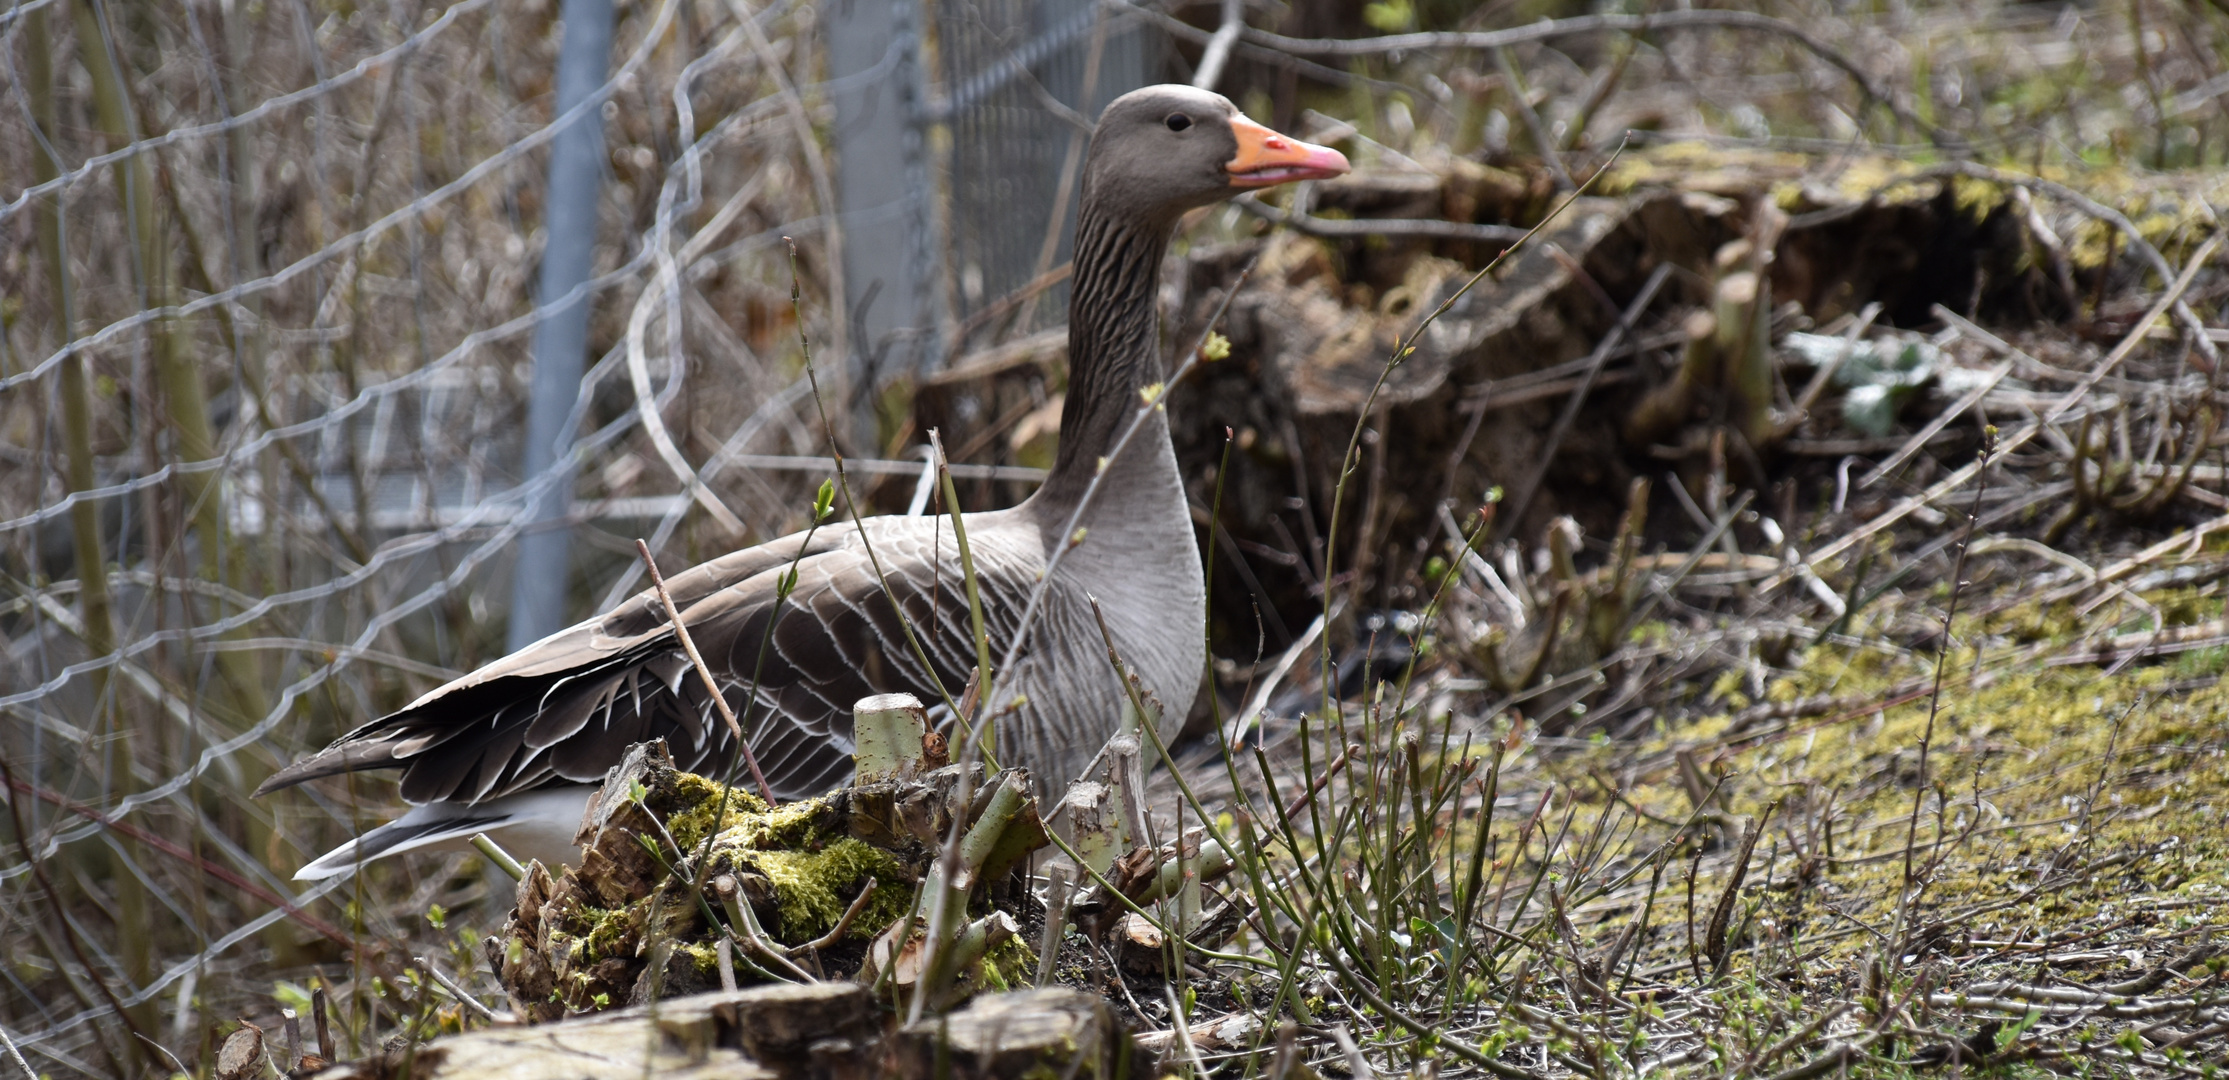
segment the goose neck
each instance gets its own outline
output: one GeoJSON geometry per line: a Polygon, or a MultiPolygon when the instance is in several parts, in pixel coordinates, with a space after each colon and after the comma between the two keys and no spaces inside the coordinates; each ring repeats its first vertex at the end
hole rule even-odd
{"type": "MultiPolygon", "coordinates": [[[[1156,292],[1171,228],[1156,222],[1122,220],[1087,203],[1079,212],[1070,303],[1069,373],[1058,454],[1043,495],[1057,501],[1079,497],[1141,403],[1138,390],[1163,379],[1158,353],[1156,292]]],[[[1160,458],[1143,446],[1126,450],[1122,460],[1160,458]]]]}

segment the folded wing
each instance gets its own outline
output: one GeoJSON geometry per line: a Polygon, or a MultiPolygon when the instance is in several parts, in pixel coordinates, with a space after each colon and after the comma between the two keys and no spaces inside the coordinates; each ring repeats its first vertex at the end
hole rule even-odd
{"type": "MultiPolygon", "coordinates": [[[[667,584],[695,645],[745,728],[757,760],[778,797],[791,798],[825,791],[850,775],[851,703],[869,694],[905,692],[939,702],[938,684],[956,698],[975,660],[965,596],[947,531],[940,560],[932,557],[930,521],[917,518],[876,538],[876,553],[889,574],[887,595],[864,551],[841,530],[827,528],[809,550],[797,536],[737,553],[674,576],[667,584]],[[786,601],[777,602],[777,583],[795,558],[799,583],[786,601]],[[918,658],[889,599],[903,606],[929,666],[918,658]]],[[[413,803],[482,803],[549,785],[597,782],[630,744],[663,737],[683,769],[716,773],[737,760],[737,746],[675,636],[654,593],[646,592],[599,618],[577,625],[438,688],[399,711],[366,724],[271,778],[258,794],[325,776],[366,769],[400,768],[402,797],[413,803]]],[[[993,640],[1005,641],[1033,579],[1018,569],[1034,559],[991,560],[982,582],[993,640]]]]}

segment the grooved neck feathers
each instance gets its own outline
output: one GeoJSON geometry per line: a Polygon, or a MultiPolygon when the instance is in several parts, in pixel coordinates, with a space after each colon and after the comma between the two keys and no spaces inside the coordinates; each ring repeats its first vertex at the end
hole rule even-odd
{"type": "Polygon", "coordinates": [[[1067,506],[1081,494],[1141,401],[1136,391],[1161,379],[1156,332],[1159,267],[1168,245],[1171,226],[1157,221],[1124,220],[1109,213],[1088,193],[1079,214],[1070,305],[1069,371],[1058,456],[1038,499],[1067,506]]]}

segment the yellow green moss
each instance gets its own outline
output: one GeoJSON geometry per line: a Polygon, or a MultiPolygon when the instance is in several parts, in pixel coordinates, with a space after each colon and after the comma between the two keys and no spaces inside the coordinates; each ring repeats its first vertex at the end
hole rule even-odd
{"type": "Polygon", "coordinates": [[[701,975],[715,975],[717,970],[717,950],[715,945],[704,943],[685,943],[677,946],[678,950],[687,956],[694,969],[701,975]]]}
{"type": "Polygon", "coordinates": [[[783,805],[764,812],[731,813],[723,822],[717,844],[740,845],[760,849],[808,847],[818,840],[813,823],[822,810],[821,800],[813,799],[783,805]]]}
{"type": "Polygon", "coordinates": [[[978,973],[969,977],[978,980],[983,989],[995,992],[1026,988],[1033,985],[1039,958],[1022,936],[1014,936],[990,948],[978,965],[978,973]]]}
{"type": "Polygon", "coordinates": [[[578,960],[583,963],[593,963],[617,952],[631,950],[634,937],[644,916],[641,906],[637,904],[617,909],[603,909],[584,906],[577,911],[574,925],[585,927],[577,936],[576,947],[578,960]]]}
{"type": "MultiPolygon", "coordinates": [[[[1693,140],[1627,151],[1594,183],[1597,195],[1622,196],[1650,189],[1701,192],[1733,197],[1762,194],[1790,213],[1814,209],[1823,192],[1833,201],[1908,204],[1933,200],[1947,188],[1958,211],[1977,220],[2001,207],[2012,195],[2010,185],[1979,177],[1923,175],[1932,163],[1920,159],[1870,155],[1835,156],[1831,169],[1818,158],[1793,152],[1717,146],[1693,140]]],[[[2161,173],[2107,166],[2075,167],[2053,162],[2040,167],[2006,162],[1995,166],[2010,176],[2031,176],[2068,187],[2127,218],[2143,239],[2176,264],[2218,227],[2224,210],[2229,210],[2229,176],[2216,169],[2161,173]]],[[[2095,268],[2126,249],[2126,240],[2111,223],[2085,217],[2066,236],[2069,259],[2079,268],[2095,268]]]]}
{"type": "MultiPolygon", "coordinates": [[[[701,843],[708,831],[722,831],[737,826],[753,815],[766,815],[767,807],[763,800],[739,787],[729,789],[711,780],[689,773],[677,774],[673,808],[663,814],[667,828],[677,844],[689,849],[701,843]],[[712,830],[714,815],[720,811],[723,791],[728,795],[724,816],[720,818],[718,830],[712,830]]],[[[790,806],[804,806],[809,804],[799,803],[790,806]]]]}
{"type": "MultiPolygon", "coordinates": [[[[685,772],[644,797],[646,807],[659,817],[673,841],[694,860],[709,836],[712,873],[737,872],[747,880],[763,880],[772,890],[772,911],[765,928],[784,944],[799,944],[821,936],[831,929],[871,876],[880,885],[850,932],[872,936],[902,916],[912,901],[911,873],[898,857],[842,833],[828,834],[818,823],[829,819],[825,800],[806,800],[769,809],[758,797],[685,772]]],[[[635,957],[644,935],[652,933],[683,951],[700,975],[715,972],[717,955],[698,906],[667,889],[611,910],[581,903],[550,924],[551,947],[569,973],[568,984],[560,988],[561,1000],[576,1009],[601,1008],[609,987],[598,991],[592,969],[607,959],[635,957]],[[655,910],[659,927],[648,925],[655,910]]]]}
{"type": "Polygon", "coordinates": [[[874,934],[904,914],[912,898],[905,884],[905,870],[892,855],[848,836],[823,845],[817,850],[756,850],[748,841],[747,826],[724,833],[714,843],[716,865],[725,858],[756,869],[774,886],[779,925],[769,928],[786,944],[797,944],[816,938],[830,930],[870,876],[879,881],[877,891],[853,927],[852,934],[874,934]]]}
{"type": "Polygon", "coordinates": [[[2010,196],[2008,189],[2003,185],[1989,180],[1965,176],[1954,176],[1949,179],[1954,204],[1959,211],[1976,220],[1980,220],[2006,202],[2010,196]]]}
{"type": "MultiPolygon", "coordinates": [[[[1953,648],[1944,665],[1939,708],[1930,709],[1936,653],[1880,641],[1881,626],[1910,627],[1914,612],[1867,611],[1848,632],[1870,644],[1813,646],[1758,686],[1749,668],[1702,691],[1718,714],[1664,725],[1644,745],[1562,749],[1542,760],[1586,818],[1624,803],[1654,822],[1643,833],[1697,817],[1696,791],[1675,761],[1683,751],[1712,797],[1702,810],[1703,897],[1716,896],[1739,820],[1776,814],[1749,874],[1732,940],[1810,955],[1819,968],[1851,971],[1898,916],[1908,834],[1922,884],[1919,920],[1947,919],[1979,938],[2041,932],[2097,917],[2131,920],[2137,937],[2171,934],[2188,921],[2142,922],[2148,910],[2206,911],[2229,900],[2229,759],[2222,754],[2229,687],[2197,684],[2229,667],[2229,646],[2215,646],[2120,667],[2064,661],[2104,645],[2103,634],[2143,641],[2153,629],[2203,627],[2222,617],[2229,580],[2202,581],[2206,566],[2193,564],[2184,584],[2082,612],[2078,600],[1966,594],[1953,648]],[[1785,704],[1823,697],[1834,702],[1824,710],[1733,724],[1748,699],[1785,704]]],[[[1655,920],[1679,921],[1679,899],[1657,898],[1655,920]]],[[[1611,917],[1601,933],[1616,934],[1622,914],[1611,917]]]]}
{"type": "Polygon", "coordinates": [[[768,929],[787,945],[814,939],[831,929],[870,876],[881,884],[852,932],[873,934],[901,916],[910,900],[906,869],[890,854],[849,836],[825,836],[815,822],[822,820],[825,803],[815,798],[769,808],[758,797],[691,774],[681,774],[667,828],[679,846],[694,852],[718,823],[711,847],[715,869],[748,869],[765,878],[773,887],[777,917],[768,929]]]}
{"type": "MultiPolygon", "coordinates": [[[[2218,686],[2172,697],[2157,693],[2177,668],[2166,664],[2123,670],[2108,680],[2092,667],[1991,666],[1987,653],[1977,681],[1972,650],[1951,654],[1933,733],[1917,839],[1924,853],[1945,840],[1932,888],[1934,898],[1959,905],[2019,897],[2037,885],[2039,869],[2069,850],[2080,860],[2123,854],[2127,860],[2035,901],[2052,905],[2052,919],[2077,918],[2119,898],[2131,885],[2212,898],[2229,886],[2229,830],[2223,830],[2222,810],[2229,807],[2229,768],[2216,753],[2229,690],[2218,686]]],[[[1735,815],[1756,816],[1774,799],[1833,800],[1838,849],[1827,875],[1841,914],[1868,921],[1890,917],[1903,868],[1899,853],[1912,819],[1919,745],[1930,721],[1928,697],[1868,711],[1867,698],[1883,701],[1933,672],[1933,654],[1815,647],[1764,695],[1775,701],[1831,693],[1857,706],[1790,724],[1786,733],[1729,751],[1714,762],[1730,778],[1721,793],[1735,815]]],[[[1676,820],[1690,809],[1676,784],[1661,784],[1634,791],[1638,804],[1676,820]]],[[[2213,598],[2161,593],[2153,597],[2172,624],[2217,610],[2213,598]]],[[[1724,716],[1668,733],[1662,746],[1710,746],[1727,725],[1724,716]]],[[[1869,948],[1863,935],[1849,935],[1829,946],[1836,953],[1869,948]]],[[[2220,653],[2192,663],[2219,669],[2220,653]]]]}

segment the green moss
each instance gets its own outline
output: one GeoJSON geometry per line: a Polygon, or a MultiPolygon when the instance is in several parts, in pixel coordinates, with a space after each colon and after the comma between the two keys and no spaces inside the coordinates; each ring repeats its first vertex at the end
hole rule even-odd
{"type": "Polygon", "coordinates": [[[1975,221],[1979,221],[2010,199],[2009,190],[2003,185],[1987,180],[1963,176],[1953,176],[1949,181],[1955,205],[1961,211],[1975,221]]]}
{"type": "Polygon", "coordinates": [[[742,843],[756,849],[813,847],[817,840],[814,824],[822,805],[818,799],[786,804],[769,811],[732,814],[724,821],[720,839],[716,843],[729,844],[737,842],[732,837],[739,832],[742,843]]]}
{"type": "Polygon", "coordinates": [[[710,831],[725,831],[740,824],[753,815],[766,815],[767,807],[763,800],[739,787],[730,789],[711,780],[693,774],[683,773],[676,776],[676,788],[673,808],[662,808],[661,816],[676,843],[685,848],[695,848],[710,831]],[[728,795],[724,814],[720,817],[718,830],[713,829],[714,815],[721,810],[723,791],[728,795]]]}
{"type": "Polygon", "coordinates": [[[1039,958],[1022,936],[1017,935],[993,946],[979,963],[979,978],[984,989],[997,992],[1026,988],[1033,985],[1039,958]]]}
{"type": "Polygon", "coordinates": [[[579,909],[573,922],[578,927],[576,948],[581,962],[590,964],[619,952],[630,951],[644,915],[640,903],[610,910],[586,907],[579,909]]]}
{"type": "MultiPolygon", "coordinates": [[[[1927,903],[1959,908],[2031,895],[2040,868],[2070,859],[2101,867],[2085,878],[2032,897],[2030,914],[2056,922],[2090,917],[2121,901],[2134,888],[2212,897],[2229,884],[2229,836],[2220,815],[2229,805],[2229,767],[2212,755],[2229,702],[2229,688],[2218,686],[2163,698],[2157,688],[2184,668],[2219,669],[2220,652],[2121,671],[2108,680],[2094,666],[2037,667],[1998,643],[1983,654],[1979,678],[1971,649],[1950,655],[1934,723],[1916,838],[1926,865],[1934,852],[1927,903]]],[[[1776,799],[1832,801],[1836,849],[1820,880],[1834,899],[1835,917],[1876,925],[1892,916],[1903,873],[1902,851],[1920,777],[1917,750],[1930,725],[1928,696],[1891,705],[1935,672],[1934,653],[1817,646],[1801,655],[1796,669],[1769,684],[1764,698],[1781,701],[1829,693],[1854,704],[1828,714],[1796,720],[1776,735],[1737,743],[1708,760],[1728,779],[1719,795],[1737,816],[1757,816],[1776,799]]],[[[2070,619],[2063,605],[2048,611],[2014,609],[1989,617],[1990,626],[2039,623],[2049,644],[2073,648],[2098,619],[2070,619]]],[[[2172,627],[2213,617],[2214,600],[2189,589],[2148,594],[2172,627]]],[[[1801,900],[1768,902],[1759,916],[1783,926],[1837,927],[1801,900]]],[[[1637,788],[1638,803],[1673,820],[1691,810],[1676,784],[1637,788]]],[[[1724,715],[1670,731],[1661,746],[1711,747],[1727,725],[1724,715]]],[[[1872,946],[1863,934],[1829,934],[1818,940],[1831,956],[1849,960],[1872,946]]],[[[1962,624],[1960,638],[1980,636],[1962,624]]]]}
{"type": "Polygon", "coordinates": [[[906,871],[892,855],[847,836],[813,850],[757,850],[750,842],[749,825],[723,834],[715,843],[715,859],[727,858],[756,869],[773,885],[778,913],[777,926],[769,928],[786,944],[796,944],[816,938],[831,929],[869,876],[881,883],[851,933],[872,935],[902,916],[911,899],[902,884],[906,871]]]}
{"type": "Polygon", "coordinates": [[[714,945],[701,943],[679,945],[678,950],[687,955],[695,970],[701,975],[715,975],[717,967],[717,951],[714,945]]]}

